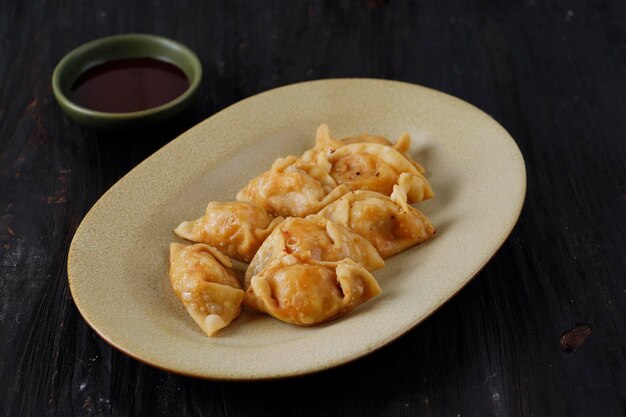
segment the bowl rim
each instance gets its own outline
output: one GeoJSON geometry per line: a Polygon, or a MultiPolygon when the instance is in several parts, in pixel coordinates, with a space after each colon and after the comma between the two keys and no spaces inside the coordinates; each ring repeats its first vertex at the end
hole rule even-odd
{"type": "MultiPolygon", "coordinates": [[[[72,112],[91,119],[108,120],[131,120],[159,113],[175,107],[191,98],[197,90],[200,84],[202,76],[202,65],[196,53],[185,45],[172,39],[158,35],[139,33],[128,33],[101,37],[85,43],[72,50],[63,57],[56,66],[52,75],[52,89],[55,97],[60,106],[67,112],[72,112]],[[61,88],[61,76],[66,69],[69,62],[74,59],[99,46],[129,40],[135,40],[145,42],[152,42],[167,43],[180,49],[189,57],[192,70],[189,79],[190,83],[188,88],[179,96],[161,105],[143,110],[131,112],[106,112],[90,109],[80,105],[70,99],[61,88]]],[[[156,58],[173,64],[180,68],[174,60],[165,60],[161,57],[156,58]]]]}

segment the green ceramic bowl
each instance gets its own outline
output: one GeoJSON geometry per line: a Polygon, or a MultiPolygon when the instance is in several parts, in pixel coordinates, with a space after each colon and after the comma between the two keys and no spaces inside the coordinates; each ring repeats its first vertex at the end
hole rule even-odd
{"type": "Polygon", "coordinates": [[[187,47],[178,42],[159,36],[143,34],[125,34],[101,38],[82,45],[65,56],[56,67],[52,76],[52,87],[56,100],[67,115],[79,123],[92,127],[103,128],[121,128],[140,127],[163,121],[181,112],[191,103],[200,83],[202,74],[201,64],[195,53],[187,47]],[[80,75],[90,68],[112,60],[126,59],[127,58],[154,58],[174,64],[182,70],[190,81],[190,85],[184,93],[173,100],[160,106],[140,111],[124,113],[115,113],[96,111],[81,106],[70,100],[69,93],[73,84],[80,75]]]}

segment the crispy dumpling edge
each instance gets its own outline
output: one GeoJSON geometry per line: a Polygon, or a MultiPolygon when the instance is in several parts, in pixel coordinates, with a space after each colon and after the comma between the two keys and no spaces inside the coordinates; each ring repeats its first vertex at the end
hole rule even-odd
{"type": "MultiPolygon", "coordinates": [[[[384,259],[403,251],[416,244],[420,244],[432,238],[436,235],[436,229],[428,217],[418,209],[408,204],[406,190],[401,184],[395,184],[393,192],[391,196],[368,190],[357,190],[343,196],[338,200],[318,212],[318,215],[324,216],[341,225],[351,230],[350,225],[350,207],[356,202],[376,198],[386,202],[391,202],[400,208],[400,210],[418,218],[428,236],[426,239],[418,241],[412,244],[392,253],[386,253],[384,250],[381,254],[384,259]],[[432,233],[427,232],[432,228],[432,233]]],[[[362,236],[366,239],[368,237],[362,236]]]]}
{"type": "Polygon", "coordinates": [[[276,263],[284,263],[283,267],[288,268],[300,262],[292,260],[299,258],[293,254],[289,254],[275,260],[262,272],[252,277],[249,288],[246,292],[245,305],[266,313],[281,321],[306,327],[330,321],[349,313],[355,308],[379,295],[382,291],[375,277],[362,266],[348,258],[343,260],[330,262],[307,259],[306,262],[323,267],[334,268],[335,278],[343,296],[341,299],[343,304],[336,313],[321,320],[308,323],[294,320],[287,320],[285,316],[281,317],[277,301],[274,296],[271,286],[267,278],[263,276],[264,272],[276,263]],[[355,300],[350,278],[351,273],[359,275],[364,290],[361,299],[355,300]],[[255,305],[251,305],[253,300],[255,305]]]}
{"type": "Polygon", "coordinates": [[[381,136],[375,136],[365,133],[359,136],[336,139],[332,137],[329,126],[324,122],[317,128],[315,146],[307,151],[300,157],[305,160],[316,160],[315,154],[321,153],[326,156],[334,151],[338,148],[352,144],[363,143],[372,143],[392,148],[399,152],[410,164],[414,166],[419,173],[423,175],[426,172],[423,166],[413,159],[408,153],[412,140],[409,134],[405,132],[394,143],[385,137],[381,136]],[[364,136],[371,136],[382,139],[381,141],[366,141],[368,140],[359,141],[359,138],[364,136]],[[348,141],[345,139],[351,139],[348,141]]]}
{"type": "MultiPolygon", "coordinates": [[[[189,241],[199,243],[204,243],[210,246],[210,244],[202,241],[197,238],[196,235],[204,226],[204,220],[206,214],[194,220],[182,222],[172,231],[178,236],[189,241]]],[[[247,230],[243,228],[244,232],[254,235],[247,238],[254,239],[258,241],[258,246],[260,247],[265,239],[269,236],[275,227],[283,221],[285,217],[279,216],[276,217],[267,212],[261,207],[249,202],[234,201],[225,203],[244,203],[252,205],[263,211],[272,219],[266,228],[261,229],[247,230]]],[[[255,254],[245,254],[241,252],[234,253],[232,252],[225,255],[239,260],[248,263],[252,260],[255,254]]],[[[222,203],[212,201],[207,204],[207,208],[212,203],[222,203]]]]}
{"type": "Polygon", "coordinates": [[[252,203],[264,208],[269,214],[279,217],[304,217],[307,215],[315,213],[325,206],[334,201],[351,190],[345,185],[338,185],[329,174],[331,166],[328,162],[320,161],[305,161],[293,155],[276,159],[269,170],[265,171],[251,179],[236,195],[236,201],[252,203]],[[262,204],[254,200],[258,199],[251,191],[252,185],[262,177],[267,176],[273,173],[279,175],[291,166],[318,183],[325,194],[321,200],[313,200],[310,202],[311,208],[305,212],[297,211],[280,211],[275,208],[267,207],[274,205],[270,203],[273,198],[285,196],[279,195],[273,195],[269,196],[261,194],[261,198],[266,204],[262,204]]]}
{"type": "MultiPolygon", "coordinates": [[[[241,288],[236,288],[228,285],[213,282],[203,281],[204,287],[208,287],[212,289],[211,293],[216,292],[220,292],[230,298],[237,307],[232,319],[226,321],[220,314],[203,314],[192,308],[185,301],[182,294],[180,297],[174,290],[175,294],[189,315],[207,336],[212,337],[220,330],[227,326],[241,314],[243,300],[245,293],[241,288]]],[[[174,259],[180,252],[186,248],[197,245],[202,245],[203,249],[210,255],[225,269],[226,273],[232,273],[234,278],[239,281],[232,270],[232,263],[228,257],[215,248],[209,245],[201,243],[197,243],[192,245],[186,245],[181,243],[173,242],[169,246],[170,258],[169,280],[172,287],[174,278],[172,268],[174,259]]]]}
{"type": "Polygon", "coordinates": [[[402,153],[393,147],[388,146],[376,143],[352,143],[338,148],[331,154],[327,156],[328,161],[334,165],[341,157],[356,153],[364,153],[376,156],[399,173],[398,181],[402,181],[403,184],[407,186],[407,192],[409,201],[415,203],[423,201],[434,197],[435,195],[430,184],[418,167],[402,153]]]}
{"type": "MultiPolygon", "coordinates": [[[[384,267],[385,262],[371,242],[354,232],[344,225],[339,224],[326,217],[314,213],[303,218],[295,217],[288,217],[284,222],[292,222],[292,219],[298,219],[314,221],[323,219],[325,231],[331,241],[335,242],[341,234],[347,232],[353,235],[356,241],[363,246],[362,250],[369,270],[374,271],[384,267]]],[[[263,243],[250,263],[245,273],[244,288],[248,286],[252,276],[259,273],[264,269],[276,258],[287,254],[286,248],[287,246],[284,233],[281,227],[282,224],[277,226],[263,243]],[[265,264],[259,267],[260,259],[262,256],[267,257],[265,264]],[[271,244],[271,250],[267,250],[267,246],[271,244]]]]}

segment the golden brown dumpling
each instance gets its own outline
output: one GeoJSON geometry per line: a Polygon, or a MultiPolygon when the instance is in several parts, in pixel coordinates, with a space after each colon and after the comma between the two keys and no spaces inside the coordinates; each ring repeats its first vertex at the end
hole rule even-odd
{"type": "Polygon", "coordinates": [[[307,326],[331,320],[347,313],[357,306],[378,295],[381,290],[374,277],[363,267],[348,259],[336,262],[324,262],[315,260],[297,253],[273,259],[269,266],[259,274],[252,277],[244,298],[244,304],[250,307],[269,314],[282,321],[302,326],[307,326]]]}
{"type": "Polygon", "coordinates": [[[196,244],[188,246],[173,242],[170,246],[170,283],[175,293],[193,319],[208,336],[212,336],[220,329],[225,327],[240,314],[244,294],[239,281],[232,270],[232,265],[230,260],[216,249],[205,244],[196,244]]]}
{"type": "Polygon", "coordinates": [[[228,256],[249,263],[261,244],[271,232],[284,218],[275,218],[267,213],[263,208],[244,202],[209,202],[204,215],[196,220],[183,222],[173,231],[180,237],[196,242],[205,243],[218,249],[228,256]]]}
{"type": "Polygon", "coordinates": [[[315,147],[304,154],[302,159],[306,160],[311,158],[312,154],[321,152],[325,155],[332,153],[338,148],[347,144],[362,143],[373,143],[391,147],[400,152],[420,173],[424,174],[425,170],[422,165],[413,160],[408,153],[410,148],[411,140],[410,135],[406,133],[401,136],[394,145],[389,139],[384,137],[365,133],[352,137],[347,137],[340,139],[335,139],[331,136],[329,128],[325,123],[318,127],[316,135],[316,143],[315,147]]]}
{"type": "Polygon", "coordinates": [[[278,216],[293,216],[302,217],[316,212],[350,190],[345,186],[339,186],[329,174],[330,164],[321,165],[311,162],[304,162],[293,156],[277,159],[273,164],[270,170],[252,179],[236,196],[237,201],[249,202],[259,206],[271,214],[278,216]]]}
{"type": "Polygon", "coordinates": [[[405,190],[402,186],[396,185],[390,198],[377,192],[365,191],[355,191],[348,194],[321,210],[319,214],[354,231],[370,241],[384,259],[409,247],[423,242],[435,235],[436,229],[423,213],[408,204],[405,190]]]}
{"type": "Polygon", "coordinates": [[[320,166],[330,164],[329,174],[338,185],[346,185],[352,190],[366,190],[379,192],[389,196],[393,191],[393,186],[399,182],[401,175],[405,174],[403,181],[408,187],[407,192],[409,203],[419,202],[434,196],[433,191],[423,174],[424,168],[410,158],[407,153],[410,146],[410,137],[404,134],[394,146],[387,139],[377,136],[366,135],[338,140],[331,138],[327,125],[321,125],[318,129],[315,147],[303,154],[301,158],[303,162],[314,163],[320,166]]]}
{"type": "Polygon", "coordinates": [[[273,259],[287,254],[298,253],[318,261],[338,261],[348,258],[365,267],[369,272],[384,267],[384,262],[379,254],[372,244],[359,235],[340,225],[335,223],[324,217],[316,215],[311,215],[304,218],[288,218],[276,227],[272,233],[264,242],[250,264],[246,273],[246,289],[252,276],[261,272],[273,259]]]}

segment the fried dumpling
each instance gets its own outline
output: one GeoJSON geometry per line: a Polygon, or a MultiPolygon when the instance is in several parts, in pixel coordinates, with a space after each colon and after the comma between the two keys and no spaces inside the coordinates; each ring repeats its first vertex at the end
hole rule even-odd
{"type": "Polygon", "coordinates": [[[251,277],[261,272],[275,258],[294,253],[299,253],[316,261],[338,261],[348,258],[361,265],[369,271],[377,270],[384,266],[384,262],[379,254],[369,241],[346,228],[324,217],[316,215],[311,215],[304,218],[288,218],[276,227],[272,233],[261,246],[247,269],[245,287],[246,289],[251,277]]]}
{"type": "Polygon", "coordinates": [[[330,174],[338,184],[345,184],[352,190],[366,190],[379,192],[389,196],[393,191],[393,186],[400,181],[400,176],[404,174],[405,182],[410,185],[408,192],[409,201],[413,203],[425,200],[434,196],[432,189],[422,174],[407,160],[399,155],[401,154],[392,148],[382,145],[370,143],[355,143],[340,148],[327,158],[332,165],[330,174]]]}
{"type": "Polygon", "coordinates": [[[318,214],[328,218],[359,234],[373,244],[383,258],[386,258],[400,252],[409,247],[423,242],[434,236],[436,232],[435,228],[425,215],[415,208],[407,204],[407,196],[404,187],[400,185],[395,185],[391,197],[373,191],[355,191],[348,194],[321,210],[318,214]]]}
{"type": "Polygon", "coordinates": [[[170,246],[170,282],[173,290],[191,317],[208,336],[212,336],[219,330],[225,327],[240,314],[244,293],[239,282],[232,269],[232,263],[227,257],[214,248],[204,244],[196,244],[187,246],[173,242],[170,246]]]}
{"type": "Polygon", "coordinates": [[[308,326],[334,319],[351,311],[352,309],[378,295],[382,291],[374,277],[363,267],[348,259],[336,262],[326,262],[315,260],[300,253],[295,253],[276,258],[259,274],[252,277],[244,298],[244,304],[250,307],[269,314],[282,321],[302,326],[308,326]]]}
{"type": "Polygon", "coordinates": [[[400,181],[400,177],[404,174],[403,181],[408,186],[407,191],[409,204],[433,198],[434,192],[424,176],[424,168],[409,157],[407,153],[410,146],[410,137],[404,134],[394,146],[387,139],[377,136],[366,135],[338,140],[331,138],[327,125],[321,125],[318,129],[315,147],[305,152],[301,157],[301,161],[323,165],[331,164],[329,174],[337,184],[347,186],[352,190],[366,190],[379,192],[389,196],[393,191],[393,186],[400,181]]]}
{"type": "Polygon", "coordinates": [[[174,231],[178,236],[194,242],[205,243],[218,249],[228,256],[246,262],[250,262],[257,250],[274,228],[278,224],[284,219],[280,217],[275,218],[267,213],[263,208],[246,202],[210,202],[207,207],[204,216],[192,221],[182,222],[174,231]]]}
{"type": "Polygon", "coordinates": [[[350,190],[345,186],[339,186],[330,175],[330,164],[321,165],[311,162],[300,161],[294,155],[277,159],[273,164],[271,169],[252,179],[236,196],[237,201],[249,202],[259,206],[268,212],[276,216],[294,216],[301,217],[315,213],[350,190]]]}
{"type": "Polygon", "coordinates": [[[331,153],[338,148],[345,145],[356,143],[373,143],[391,147],[400,152],[420,173],[424,174],[425,170],[422,165],[413,160],[408,153],[411,142],[410,134],[405,133],[397,140],[395,144],[388,139],[382,136],[368,134],[366,133],[356,136],[337,139],[332,138],[329,128],[325,123],[318,127],[316,134],[316,144],[314,148],[308,151],[303,155],[303,159],[308,159],[305,155],[309,155],[321,152],[325,154],[331,153]]]}

